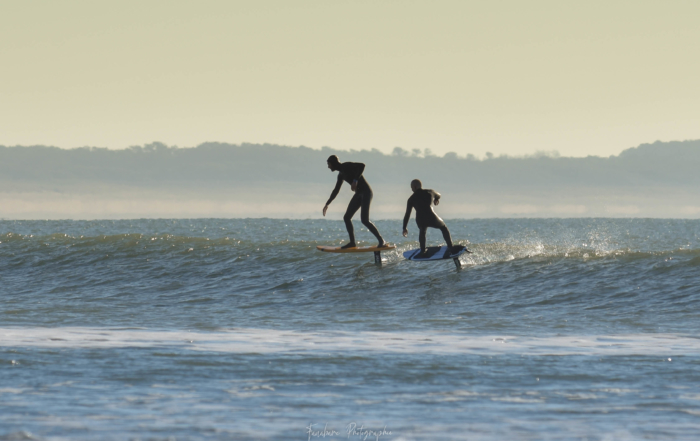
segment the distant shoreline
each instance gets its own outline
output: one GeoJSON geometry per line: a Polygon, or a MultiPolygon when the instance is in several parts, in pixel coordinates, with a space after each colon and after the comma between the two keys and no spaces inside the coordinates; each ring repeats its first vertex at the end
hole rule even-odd
{"type": "MultiPolygon", "coordinates": [[[[158,143],[122,150],[95,148],[61,149],[53,147],[0,147],[0,217],[16,219],[74,218],[237,218],[242,217],[317,218],[336,178],[324,165],[329,154],[337,154],[342,161],[365,162],[365,176],[376,193],[371,212],[375,219],[402,217],[411,179],[420,178],[426,187],[440,191],[445,198],[438,211],[444,218],[564,218],[577,217],[692,218],[700,216],[700,175],[696,169],[700,161],[700,140],[679,142],[644,144],[610,157],[569,158],[545,155],[516,158],[502,156],[480,160],[448,153],[442,157],[421,155],[399,150],[388,156],[376,150],[344,152],[327,148],[319,150],[272,145],[204,143],[194,148],[177,148],[158,143]]],[[[330,218],[341,217],[351,190],[346,185],[329,211],[330,218]]]]}

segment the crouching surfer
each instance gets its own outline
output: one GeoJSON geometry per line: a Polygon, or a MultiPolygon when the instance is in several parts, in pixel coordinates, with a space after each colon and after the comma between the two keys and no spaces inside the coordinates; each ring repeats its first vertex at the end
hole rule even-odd
{"type": "Polygon", "coordinates": [[[411,183],[411,187],[413,194],[408,198],[406,211],[403,223],[403,236],[407,238],[408,232],[407,227],[412,210],[415,208],[416,212],[416,223],[419,229],[419,238],[421,254],[426,253],[426,233],[428,227],[440,229],[448,247],[452,251],[453,245],[450,233],[445,223],[434,211],[432,205],[438,206],[441,195],[436,191],[429,189],[423,189],[421,181],[415,178],[411,183]]]}

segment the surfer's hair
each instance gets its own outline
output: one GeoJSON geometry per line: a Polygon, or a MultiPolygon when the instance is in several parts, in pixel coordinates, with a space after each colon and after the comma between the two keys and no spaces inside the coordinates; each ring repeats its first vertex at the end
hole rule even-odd
{"type": "Polygon", "coordinates": [[[335,155],[332,155],[328,157],[327,162],[333,165],[337,165],[340,164],[339,158],[335,155]]]}
{"type": "Polygon", "coordinates": [[[422,189],[422,183],[419,179],[415,179],[411,181],[411,187],[416,186],[417,186],[418,189],[422,189]]]}

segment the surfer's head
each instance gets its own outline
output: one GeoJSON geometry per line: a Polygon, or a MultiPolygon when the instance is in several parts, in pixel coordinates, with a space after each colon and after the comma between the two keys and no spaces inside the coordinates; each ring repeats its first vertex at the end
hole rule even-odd
{"type": "Polygon", "coordinates": [[[331,155],[327,160],[328,168],[332,171],[333,171],[337,170],[340,163],[339,158],[335,155],[331,155]]]}
{"type": "Polygon", "coordinates": [[[416,179],[415,178],[412,182],[411,180],[411,188],[413,192],[415,192],[422,189],[422,183],[420,180],[416,179]]]}

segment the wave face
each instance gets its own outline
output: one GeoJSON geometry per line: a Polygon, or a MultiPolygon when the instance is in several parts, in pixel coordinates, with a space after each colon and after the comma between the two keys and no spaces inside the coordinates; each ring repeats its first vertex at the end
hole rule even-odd
{"type": "MultiPolygon", "coordinates": [[[[374,266],[372,253],[344,255],[318,252],[315,245],[338,245],[348,240],[343,222],[318,220],[225,219],[102,221],[0,221],[0,439],[164,439],[170,436],[191,439],[323,439],[315,430],[329,429],[340,433],[324,439],[363,439],[347,427],[391,430],[378,439],[693,439],[700,427],[700,342],[700,220],[548,219],[447,220],[454,241],[474,251],[463,258],[460,272],[451,261],[413,262],[403,260],[401,252],[418,247],[416,226],[409,224],[409,238],[402,238],[400,221],[375,221],[381,233],[398,248],[384,254],[382,267],[374,266]]],[[[356,235],[363,244],[373,244],[373,236],[356,222],[356,235]]],[[[428,231],[429,245],[443,241],[438,229],[428,231]]]]}
{"type": "MultiPolygon", "coordinates": [[[[418,246],[414,225],[409,225],[412,241],[398,235],[402,226],[396,221],[377,221],[378,229],[399,248],[384,254],[383,268],[374,267],[372,254],[339,255],[317,252],[316,244],[341,244],[348,238],[342,222],[254,219],[248,220],[36,221],[0,222],[0,274],[5,305],[1,315],[6,326],[134,326],[202,329],[272,326],[291,329],[396,330],[442,329],[475,332],[530,332],[533,328],[548,332],[641,332],[683,332],[695,321],[699,295],[697,276],[700,265],[700,221],[647,220],[454,220],[447,223],[456,242],[468,246],[474,253],[462,259],[464,270],[458,273],[451,262],[408,262],[400,254],[418,246]]],[[[357,235],[369,244],[373,237],[363,228],[357,235]]],[[[443,239],[436,229],[427,238],[435,244],[443,239]]]]}

